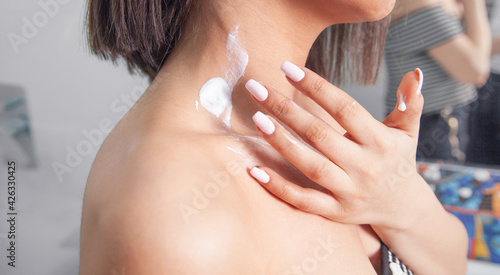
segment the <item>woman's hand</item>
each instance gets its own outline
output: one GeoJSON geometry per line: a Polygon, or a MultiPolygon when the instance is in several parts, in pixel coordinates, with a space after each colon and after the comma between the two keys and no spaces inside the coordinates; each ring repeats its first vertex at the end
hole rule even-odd
{"type": "Polygon", "coordinates": [[[287,180],[267,167],[255,167],[250,172],[261,184],[277,197],[301,210],[322,216],[338,222],[360,224],[369,224],[402,231],[419,215],[410,211],[418,211],[419,199],[420,194],[430,194],[421,190],[428,187],[417,172],[415,158],[421,112],[423,105],[423,98],[420,91],[423,79],[422,72],[418,69],[405,75],[398,90],[398,105],[383,123],[376,120],[350,96],[308,69],[299,67],[289,62],[284,62],[282,68],[290,83],[298,90],[316,102],[330,114],[348,133],[340,134],[324,121],[312,115],[275,90],[268,89],[254,80],[247,81],[246,87],[252,94],[255,100],[280,121],[290,127],[298,136],[317,150],[312,149],[295,138],[273,118],[260,112],[256,113],[253,118],[261,135],[281,154],[311,180],[324,187],[326,192],[301,187],[287,180]]]}

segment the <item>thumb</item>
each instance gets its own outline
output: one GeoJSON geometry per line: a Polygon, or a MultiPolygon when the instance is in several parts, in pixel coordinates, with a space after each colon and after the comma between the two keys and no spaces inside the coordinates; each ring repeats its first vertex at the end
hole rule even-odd
{"type": "Polygon", "coordinates": [[[420,123],[420,119],[424,102],[421,92],[423,81],[423,74],[421,70],[417,68],[415,71],[407,73],[403,78],[398,89],[397,94],[398,101],[394,109],[383,122],[386,126],[404,131],[410,136],[416,139],[418,135],[420,123]]]}

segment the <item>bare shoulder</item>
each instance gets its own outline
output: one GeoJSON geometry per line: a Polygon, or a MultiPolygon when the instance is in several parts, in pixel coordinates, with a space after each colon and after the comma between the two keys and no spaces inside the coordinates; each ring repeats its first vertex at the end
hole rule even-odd
{"type": "Polygon", "coordinates": [[[128,146],[114,144],[113,148],[121,148],[118,153],[105,147],[96,159],[88,183],[85,196],[82,223],[81,256],[81,274],[113,274],[113,270],[120,274],[206,274],[207,270],[217,270],[216,274],[224,274],[220,267],[224,267],[224,272],[240,274],[247,263],[237,261],[246,258],[247,251],[241,246],[234,245],[240,238],[239,234],[242,223],[236,214],[235,210],[229,211],[236,203],[230,199],[219,199],[211,201],[210,197],[227,183],[227,174],[218,175],[219,165],[209,146],[204,146],[202,139],[194,140],[189,136],[154,132],[136,139],[128,139],[128,146]],[[213,177],[207,177],[210,173],[213,177]]]}

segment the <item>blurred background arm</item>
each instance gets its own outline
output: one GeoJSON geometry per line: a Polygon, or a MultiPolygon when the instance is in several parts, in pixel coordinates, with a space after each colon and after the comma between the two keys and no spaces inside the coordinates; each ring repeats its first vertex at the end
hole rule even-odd
{"type": "Polygon", "coordinates": [[[483,85],[487,79],[489,74],[489,63],[492,44],[490,30],[486,8],[484,0],[460,0],[464,8],[464,12],[463,16],[465,31],[464,33],[444,43],[429,50],[429,54],[452,76],[459,81],[466,83],[472,83],[478,86],[483,85]]]}
{"type": "Polygon", "coordinates": [[[500,36],[496,36],[492,38],[492,56],[499,54],[500,54],[500,36]]]}

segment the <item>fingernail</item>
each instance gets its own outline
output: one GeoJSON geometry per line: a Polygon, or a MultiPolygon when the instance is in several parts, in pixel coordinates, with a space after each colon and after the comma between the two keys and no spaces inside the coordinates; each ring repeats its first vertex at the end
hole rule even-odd
{"type": "Polygon", "coordinates": [[[268,135],[269,135],[273,134],[275,130],[275,126],[273,122],[265,115],[262,112],[258,111],[252,118],[255,123],[261,131],[268,135]]]}
{"type": "Polygon", "coordinates": [[[252,79],[250,79],[245,85],[246,88],[257,100],[262,101],[266,100],[268,96],[268,91],[263,85],[256,81],[252,79]]]}
{"type": "Polygon", "coordinates": [[[422,85],[423,85],[424,76],[422,70],[420,68],[416,68],[415,71],[417,74],[417,76],[419,83],[417,91],[417,95],[421,94],[422,85]]]}
{"type": "Polygon", "coordinates": [[[254,167],[250,170],[250,174],[261,183],[267,183],[270,181],[270,177],[265,171],[260,169],[256,167],[254,167]]]}
{"type": "Polygon", "coordinates": [[[281,66],[281,70],[291,79],[296,82],[298,82],[302,80],[305,76],[305,72],[297,66],[294,64],[288,61],[284,61],[281,66]]]}
{"type": "Polygon", "coordinates": [[[404,97],[402,93],[399,91],[398,91],[400,96],[399,97],[400,102],[398,108],[401,112],[404,112],[407,108],[407,107],[404,101],[404,97]]]}

